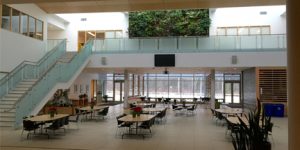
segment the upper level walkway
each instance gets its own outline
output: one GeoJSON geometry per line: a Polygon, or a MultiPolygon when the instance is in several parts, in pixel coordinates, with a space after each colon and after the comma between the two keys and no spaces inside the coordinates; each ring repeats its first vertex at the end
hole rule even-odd
{"type": "Polygon", "coordinates": [[[93,49],[94,53],[107,54],[114,54],[147,53],[185,53],[218,52],[255,52],[278,51],[286,51],[286,34],[274,34],[272,35],[251,35],[229,36],[215,36],[193,37],[165,37],[143,38],[125,38],[103,39],[96,39],[94,43],[93,49]]]}

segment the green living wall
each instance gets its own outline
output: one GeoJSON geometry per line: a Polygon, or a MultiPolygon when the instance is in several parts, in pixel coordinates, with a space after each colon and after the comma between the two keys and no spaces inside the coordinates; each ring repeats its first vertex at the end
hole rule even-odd
{"type": "Polygon", "coordinates": [[[178,10],[156,11],[132,12],[129,13],[129,37],[153,37],[174,36],[205,36],[209,35],[209,30],[210,22],[209,13],[208,9],[196,9],[198,10],[192,9],[194,10],[178,10]]]}

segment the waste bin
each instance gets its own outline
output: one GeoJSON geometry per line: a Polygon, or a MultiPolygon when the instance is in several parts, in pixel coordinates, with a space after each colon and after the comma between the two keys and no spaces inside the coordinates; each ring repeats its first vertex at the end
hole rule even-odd
{"type": "Polygon", "coordinates": [[[278,117],[284,117],[284,105],[282,104],[274,104],[273,107],[273,116],[278,117]]]}
{"type": "Polygon", "coordinates": [[[265,117],[266,116],[273,116],[273,104],[264,104],[265,117]]]}
{"type": "Polygon", "coordinates": [[[284,105],[282,104],[264,104],[264,106],[265,116],[269,116],[280,117],[284,117],[284,105]]]}

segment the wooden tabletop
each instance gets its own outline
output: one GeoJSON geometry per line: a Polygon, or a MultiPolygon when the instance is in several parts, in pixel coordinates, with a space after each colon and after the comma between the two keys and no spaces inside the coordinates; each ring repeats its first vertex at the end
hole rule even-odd
{"type": "MultiPolygon", "coordinates": [[[[230,123],[235,124],[240,124],[239,118],[235,116],[230,116],[232,117],[227,117],[227,119],[230,123]]],[[[240,117],[243,122],[247,125],[249,124],[249,123],[246,117],[240,117]]]]}
{"type": "Polygon", "coordinates": [[[143,108],[142,110],[145,112],[160,112],[164,110],[166,108],[143,108]]]}
{"type": "Polygon", "coordinates": [[[239,108],[234,108],[228,109],[229,108],[225,109],[215,109],[215,111],[223,114],[242,114],[243,112],[243,110],[239,108]]]}
{"type": "Polygon", "coordinates": [[[141,114],[140,116],[135,116],[137,117],[133,118],[132,115],[127,115],[121,118],[119,118],[120,121],[129,122],[141,122],[148,121],[155,117],[155,115],[151,115],[141,114]]]}
{"type": "Polygon", "coordinates": [[[69,116],[69,114],[55,114],[54,117],[50,117],[50,114],[43,114],[45,115],[40,115],[29,118],[26,119],[34,122],[43,122],[52,121],[63,118],[69,116]]]}
{"type": "Polygon", "coordinates": [[[151,103],[138,103],[133,105],[137,106],[135,107],[140,107],[151,106],[153,104],[151,103]]]}
{"type": "Polygon", "coordinates": [[[103,109],[107,107],[110,107],[108,106],[94,106],[92,110],[91,106],[87,106],[85,107],[78,108],[83,111],[93,111],[91,110],[96,111],[103,109]]]}

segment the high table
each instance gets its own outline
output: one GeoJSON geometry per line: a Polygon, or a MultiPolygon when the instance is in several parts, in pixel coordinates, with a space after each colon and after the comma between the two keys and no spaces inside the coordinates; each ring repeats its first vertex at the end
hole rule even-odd
{"type": "Polygon", "coordinates": [[[124,135],[141,135],[144,139],[144,135],[140,134],[138,134],[138,123],[141,122],[149,121],[155,117],[155,115],[140,114],[142,115],[134,117],[131,115],[127,115],[121,118],[119,118],[120,121],[127,122],[136,123],[136,133],[134,134],[123,134],[122,137],[122,139],[124,135]]]}

